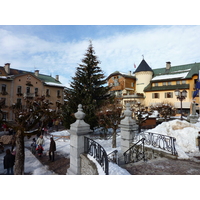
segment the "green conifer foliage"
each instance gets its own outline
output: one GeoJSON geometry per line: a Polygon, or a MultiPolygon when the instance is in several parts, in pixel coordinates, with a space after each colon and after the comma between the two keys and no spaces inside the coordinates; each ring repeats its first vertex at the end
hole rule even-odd
{"type": "Polygon", "coordinates": [[[85,54],[81,64],[80,63],[70,85],[70,88],[67,88],[65,92],[66,98],[66,104],[64,108],[64,114],[65,124],[68,129],[72,123],[76,120],[72,117],[75,112],[77,112],[78,104],[83,104],[83,111],[85,112],[86,116],[84,120],[90,125],[92,129],[97,125],[97,118],[95,114],[97,109],[97,108],[101,107],[103,103],[111,98],[108,93],[110,88],[104,85],[107,83],[105,76],[103,72],[99,66],[100,62],[98,60],[91,42],[85,54]]]}

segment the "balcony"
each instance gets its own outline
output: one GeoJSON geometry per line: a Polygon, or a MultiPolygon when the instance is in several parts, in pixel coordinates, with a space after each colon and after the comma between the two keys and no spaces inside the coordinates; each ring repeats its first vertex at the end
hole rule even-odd
{"type": "Polygon", "coordinates": [[[3,95],[7,95],[9,93],[6,91],[2,91],[1,94],[3,95]]]}
{"type": "Polygon", "coordinates": [[[133,98],[144,98],[144,94],[142,93],[132,93],[126,94],[127,93],[123,94],[122,98],[124,99],[133,98]]]}
{"type": "Polygon", "coordinates": [[[24,98],[34,98],[35,97],[35,93],[24,93],[24,98]]]}

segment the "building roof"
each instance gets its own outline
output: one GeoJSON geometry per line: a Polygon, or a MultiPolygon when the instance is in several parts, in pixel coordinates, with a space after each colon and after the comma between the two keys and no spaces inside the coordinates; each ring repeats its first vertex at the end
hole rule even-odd
{"type": "Polygon", "coordinates": [[[154,69],[153,72],[153,76],[152,81],[159,81],[163,80],[163,81],[167,80],[184,79],[190,79],[193,77],[191,76],[198,75],[199,73],[200,67],[200,63],[195,63],[191,64],[183,65],[173,66],[169,68],[171,69],[166,70],[166,68],[162,68],[154,69]]]}
{"type": "Polygon", "coordinates": [[[46,85],[52,86],[65,87],[65,86],[61,84],[62,83],[51,76],[50,75],[38,74],[38,76],[36,76],[34,72],[24,71],[26,70],[21,70],[10,68],[10,74],[7,74],[5,71],[4,67],[0,67],[0,78],[2,78],[11,80],[18,76],[24,75],[26,74],[30,74],[35,77],[41,81],[46,85]]]}
{"type": "Polygon", "coordinates": [[[189,84],[185,84],[164,86],[156,86],[152,87],[152,82],[163,82],[167,81],[178,80],[183,79],[181,80],[190,79],[195,75],[199,75],[200,65],[200,63],[191,63],[193,64],[181,65],[171,67],[167,70],[164,68],[154,69],[153,72],[154,72],[153,77],[150,83],[144,89],[145,92],[152,91],[170,90],[181,89],[189,89],[189,84]]]}
{"type": "Polygon", "coordinates": [[[112,76],[121,75],[123,77],[135,79],[135,75],[134,74],[130,74],[129,72],[129,74],[122,72],[116,71],[112,73],[107,77],[107,80],[111,78],[112,76]]]}
{"type": "Polygon", "coordinates": [[[137,68],[134,73],[144,71],[152,71],[153,72],[152,68],[148,65],[146,61],[143,59],[137,68]]]}

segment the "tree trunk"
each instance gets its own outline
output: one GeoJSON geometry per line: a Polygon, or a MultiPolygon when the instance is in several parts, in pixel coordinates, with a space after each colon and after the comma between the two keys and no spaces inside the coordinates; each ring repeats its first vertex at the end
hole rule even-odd
{"type": "Polygon", "coordinates": [[[112,142],[112,148],[116,148],[116,129],[113,129],[113,133],[112,142]]]}
{"type": "Polygon", "coordinates": [[[24,173],[24,162],[25,158],[24,145],[24,136],[22,131],[20,130],[18,130],[16,134],[16,150],[15,161],[15,165],[14,172],[15,170],[15,175],[23,175],[24,173]]]}

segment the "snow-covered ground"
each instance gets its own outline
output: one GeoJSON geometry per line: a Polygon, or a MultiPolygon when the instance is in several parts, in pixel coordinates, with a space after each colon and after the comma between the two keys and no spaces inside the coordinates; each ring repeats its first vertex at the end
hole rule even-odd
{"type": "MultiPolygon", "coordinates": [[[[51,171],[49,171],[48,166],[43,166],[28,149],[30,146],[32,142],[32,138],[28,139],[30,140],[25,139],[25,170],[24,168],[25,173],[30,173],[34,175],[48,175],[55,174],[51,171]]],[[[60,140],[56,140],[56,144],[57,153],[62,154],[64,157],[69,158],[70,150],[70,140],[68,139],[58,139],[60,140]]],[[[109,174],[112,175],[130,175],[128,172],[117,165],[110,162],[109,167],[109,174]]],[[[115,150],[111,148],[111,140],[99,140],[96,142],[99,142],[105,149],[108,153],[115,150]]],[[[44,144],[44,156],[48,156],[46,154],[49,148],[50,142],[49,136],[47,137],[44,136],[45,143],[44,144]]],[[[54,136],[55,140],[57,137],[55,136],[68,136],[69,132],[66,130],[63,131],[55,132],[50,133],[54,136]]],[[[5,174],[6,172],[7,171],[3,169],[3,158],[5,155],[5,153],[1,153],[0,156],[0,174],[5,174]]],[[[118,136],[117,139],[117,144],[118,148],[116,149],[120,150],[120,136],[118,136]]],[[[100,170],[99,163],[95,162],[97,166],[100,171],[100,174],[103,176],[104,172],[100,170]]]]}
{"type": "MultiPolygon", "coordinates": [[[[189,159],[189,156],[199,154],[199,150],[196,143],[196,139],[200,130],[200,122],[195,124],[191,124],[185,121],[174,120],[169,122],[164,122],[155,128],[150,130],[152,132],[161,134],[171,136],[176,138],[176,148],[178,155],[180,159],[189,159]]],[[[25,139],[25,173],[30,173],[34,175],[50,175],[54,173],[48,169],[48,166],[43,166],[32,154],[28,149],[32,143],[32,139],[25,139]]],[[[57,149],[57,153],[61,154],[66,157],[69,157],[70,149],[70,139],[57,139],[56,142],[57,149]]],[[[126,170],[121,168],[117,164],[109,163],[109,174],[112,175],[130,175],[126,170]]],[[[101,140],[97,140],[97,142],[103,146],[108,154],[116,149],[111,148],[111,140],[101,140]]],[[[6,170],[3,169],[3,158],[6,153],[0,153],[0,173],[5,175],[6,170]]],[[[55,136],[68,136],[69,132],[66,130],[62,131],[52,133],[55,139],[58,138],[55,136]]],[[[45,142],[44,149],[44,156],[48,156],[46,154],[48,150],[50,141],[49,137],[44,137],[45,142]]],[[[120,133],[118,133],[117,140],[117,149],[120,154],[120,150],[121,152],[120,143],[120,133]]],[[[97,162],[96,164],[99,170],[100,174],[105,174],[100,169],[97,162]]]]}

